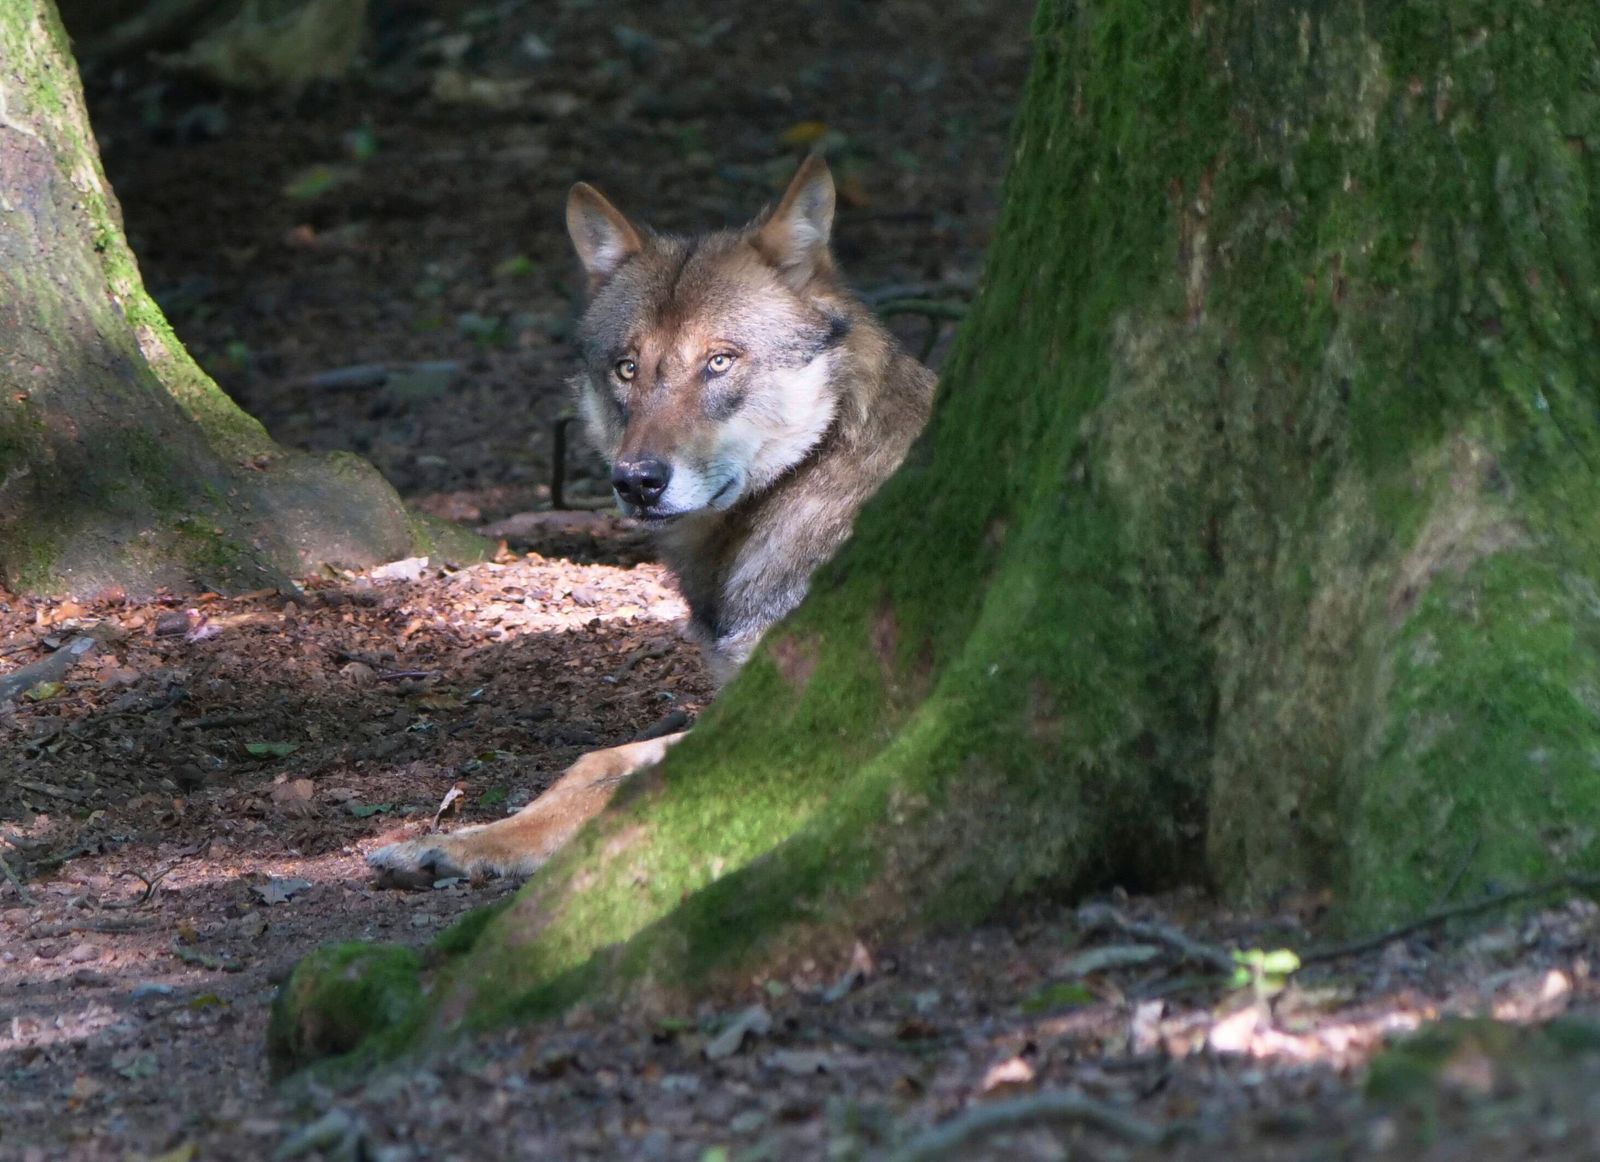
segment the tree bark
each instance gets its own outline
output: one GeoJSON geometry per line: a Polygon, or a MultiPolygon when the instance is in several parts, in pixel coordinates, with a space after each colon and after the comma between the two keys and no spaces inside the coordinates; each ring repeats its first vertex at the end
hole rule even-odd
{"type": "Polygon", "coordinates": [[[353,456],[315,457],[281,450],[192,361],[143,287],[123,234],[119,209],[102,172],[67,41],[51,0],[21,0],[0,6],[0,584],[12,589],[90,594],[115,589],[139,593],[159,586],[246,589],[309,573],[322,564],[360,566],[428,550],[436,534],[413,521],[375,470],[353,456]]]}
{"type": "Polygon", "coordinates": [[[1025,895],[1199,882],[1246,906],[1297,888],[1328,889],[1344,927],[1361,930],[1456,897],[1600,865],[1600,276],[1600,9],[1576,1],[1510,6],[1491,0],[1339,6],[1288,0],[1044,0],[1035,23],[1036,55],[983,290],[944,376],[932,424],[907,466],[862,514],[854,540],[680,747],[644,778],[438,971],[427,1021],[434,1030],[553,1011],[579,997],[673,998],[846,949],[856,937],[976,920],[1025,895]]]}

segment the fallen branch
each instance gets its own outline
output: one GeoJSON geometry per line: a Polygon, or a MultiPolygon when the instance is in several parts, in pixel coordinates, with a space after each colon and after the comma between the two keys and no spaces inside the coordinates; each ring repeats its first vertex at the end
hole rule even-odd
{"type": "Polygon", "coordinates": [[[27,930],[30,938],[37,939],[54,938],[84,932],[91,932],[99,934],[117,934],[147,930],[158,923],[154,917],[110,916],[88,919],[81,919],[60,923],[42,923],[32,926],[27,930]]]}
{"type": "Polygon", "coordinates": [[[919,360],[924,363],[928,362],[943,332],[945,321],[958,321],[966,317],[967,309],[964,303],[944,302],[928,299],[894,299],[884,301],[874,306],[875,312],[883,319],[904,315],[919,316],[928,322],[928,331],[918,355],[919,360]]]}
{"type": "Polygon", "coordinates": [[[244,726],[254,724],[266,716],[261,712],[233,712],[215,714],[177,723],[179,728],[200,730],[244,726]]]}
{"type": "Polygon", "coordinates": [[[337,391],[342,390],[361,390],[385,386],[393,377],[409,375],[440,376],[455,376],[461,369],[461,362],[453,360],[408,363],[368,363],[330,369],[305,375],[290,381],[286,386],[293,388],[337,391]]]}
{"type": "Polygon", "coordinates": [[[1139,1120],[1112,1106],[1071,1091],[1049,1091],[1018,1099],[981,1105],[919,1135],[889,1156],[891,1162],[925,1162],[951,1156],[970,1157],[969,1145],[985,1136],[1052,1123],[1078,1123],[1143,1147],[1160,1148],[1189,1131],[1186,1124],[1159,1125],[1139,1120]]]}
{"type": "Polygon", "coordinates": [[[1232,975],[1239,965],[1230,951],[1194,939],[1175,927],[1157,922],[1131,920],[1110,906],[1102,904],[1085,904],[1077,910],[1077,923],[1088,929],[1113,929],[1138,941],[1158,943],[1176,951],[1182,960],[1232,975]]]}
{"type": "Polygon", "coordinates": [[[1346,942],[1312,949],[1300,954],[1301,965],[1331,961],[1371,951],[1422,930],[1440,925],[1452,920],[1483,913],[1561,891],[1600,893],[1600,876],[1571,875],[1432,911],[1414,919],[1373,934],[1346,942]]]}
{"type": "Polygon", "coordinates": [[[96,647],[97,641],[91,636],[84,635],[74,638],[49,655],[0,677],[0,703],[10,700],[43,683],[62,681],[70,670],[96,647]]]}

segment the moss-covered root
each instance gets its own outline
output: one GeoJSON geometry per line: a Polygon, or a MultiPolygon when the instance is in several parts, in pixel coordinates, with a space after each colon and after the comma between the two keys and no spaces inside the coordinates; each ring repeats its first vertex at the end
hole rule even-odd
{"type": "Polygon", "coordinates": [[[310,1064],[359,1051],[376,1057],[401,1045],[422,1021],[425,1007],[419,981],[420,957],[410,949],[389,945],[343,944],[321,948],[300,962],[274,1001],[267,1039],[267,1052],[273,1077],[281,1077],[310,1064]]]}

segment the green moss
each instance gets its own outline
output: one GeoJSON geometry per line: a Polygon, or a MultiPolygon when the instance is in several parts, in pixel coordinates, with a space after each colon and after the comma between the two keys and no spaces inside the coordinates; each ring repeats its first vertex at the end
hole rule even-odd
{"type": "Polygon", "coordinates": [[[508,908],[511,901],[503,901],[474,909],[463,916],[439,934],[433,942],[432,950],[436,955],[444,957],[456,956],[469,951],[478,940],[489,923],[508,908]]]}
{"type": "Polygon", "coordinates": [[[1422,911],[1456,887],[1468,897],[1499,886],[1536,882],[1562,870],[1600,869],[1600,632],[1600,611],[1592,581],[1565,573],[1533,551],[1496,554],[1459,575],[1437,578],[1395,641],[1383,702],[1387,711],[1356,771],[1349,867],[1350,908],[1367,926],[1422,911]]]}
{"type": "Polygon", "coordinates": [[[48,592],[59,584],[58,566],[60,547],[55,540],[35,530],[25,529],[8,534],[5,555],[0,561],[7,584],[19,592],[48,592]]]}
{"type": "Polygon", "coordinates": [[[495,549],[495,543],[453,523],[422,513],[411,512],[410,517],[412,526],[414,555],[425,555],[437,560],[445,560],[462,564],[492,559],[495,549]]]}
{"type": "Polygon", "coordinates": [[[359,1052],[359,1060],[377,1061],[404,1043],[420,1024],[425,1008],[419,980],[420,958],[413,950],[391,945],[343,944],[323,947],[300,962],[274,999],[267,1037],[267,1054],[276,1078],[311,1064],[359,1052]]]}

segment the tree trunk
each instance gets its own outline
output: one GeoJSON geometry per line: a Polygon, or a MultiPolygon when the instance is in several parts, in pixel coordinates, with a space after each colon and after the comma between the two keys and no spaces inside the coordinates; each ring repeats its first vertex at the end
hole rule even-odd
{"type": "Polygon", "coordinates": [[[0,5],[0,321],[0,585],[14,589],[92,594],[112,589],[147,591],[159,586],[246,589],[308,573],[323,564],[366,565],[426,550],[434,534],[413,522],[376,471],[353,456],[315,457],[280,450],[191,360],[146,292],[123,236],[119,210],[102,173],[66,38],[51,0],[18,0],[0,5]]]}
{"type": "MultiPolygon", "coordinates": [[[[1600,277],[1600,8],[1575,2],[1330,5],[1282,0],[1044,0],[1035,23],[1036,55],[984,288],[944,377],[933,423],[910,461],[861,517],[854,540],[662,769],[625,790],[611,810],[440,969],[426,1023],[434,1029],[553,1010],[579,996],[673,997],[846,948],[857,936],[974,920],[1025,894],[1199,881],[1248,906],[1290,888],[1330,889],[1345,927],[1362,929],[1444,900],[1600,864],[1600,277]]],[[[276,1045],[295,1048],[295,1011],[284,1006],[276,1045]]]]}

